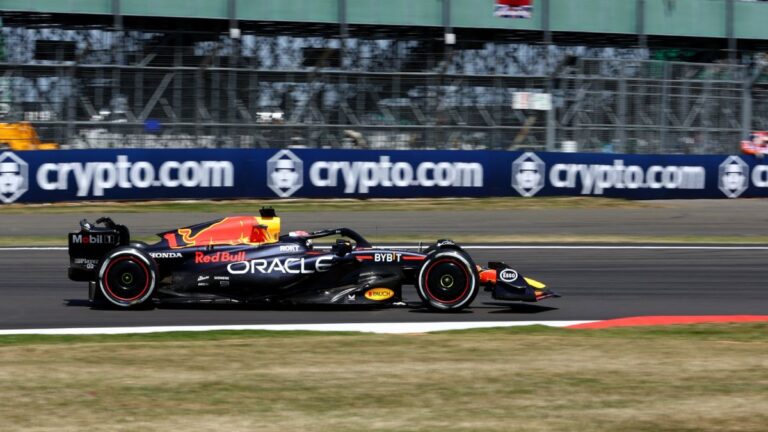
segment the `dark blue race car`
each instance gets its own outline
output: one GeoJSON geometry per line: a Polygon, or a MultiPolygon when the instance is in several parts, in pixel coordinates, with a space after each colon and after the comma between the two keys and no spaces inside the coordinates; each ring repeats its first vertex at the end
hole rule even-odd
{"type": "Polygon", "coordinates": [[[556,296],[541,283],[523,276],[502,262],[491,262],[485,267],[477,266],[467,252],[451,240],[440,240],[424,250],[375,248],[359,234],[347,227],[310,232],[298,231],[280,236],[280,220],[272,208],[263,208],[258,216],[234,216],[160,233],[160,240],[154,244],[131,242],[129,228],[102,217],[94,225],[84,220],[80,222],[80,231],[69,234],[70,280],[89,282],[89,299],[97,304],[123,308],[151,305],[155,303],[254,303],[270,305],[360,305],[374,306],[402,304],[402,286],[413,285],[426,308],[442,311],[457,311],[469,306],[483,286],[496,300],[533,302],[556,296]],[[314,247],[313,241],[321,238],[335,238],[335,243],[326,248],[314,247]]]}

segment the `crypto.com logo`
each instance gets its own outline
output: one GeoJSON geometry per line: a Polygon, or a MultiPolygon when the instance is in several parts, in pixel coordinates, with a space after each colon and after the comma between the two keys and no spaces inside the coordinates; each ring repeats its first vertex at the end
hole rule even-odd
{"type": "Polygon", "coordinates": [[[724,162],[720,164],[719,169],[718,185],[720,190],[729,198],[738,198],[749,186],[749,167],[740,157],[734,156],[729,156],[724,162]]]}
{"type": "Polygon", "coordinates": [[[15,201],[28,190],[28,164],[12,152],[3,152],[0,156],[0,200],[4,203],[11,203],[15,201]]]}
{"type": "Polygon", "coordinates": [[[544,187],[546,166],[544,162],[535,154],[531,152],[526,152],[518,158],[512,163],[512,186],[522,197],[532,197],[544,187]]]}
{"type": "Polygon", "coordinates": [[[281,150],[267,161],[267,185],[278,196],[284,198],[289,197],[303,186],[303,161],[290,150],[281,150]]]}

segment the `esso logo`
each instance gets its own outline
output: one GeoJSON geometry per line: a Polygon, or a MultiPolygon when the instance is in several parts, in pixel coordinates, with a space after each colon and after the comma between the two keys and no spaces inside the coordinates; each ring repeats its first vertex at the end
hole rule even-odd
{"type": "Polygon", "coordinates": [[[509,269],[505,269],[500,272],[499,273],[499,279],[505,282],[509,283],[514,281],[518,278],[518,274],[515,270],[509,269]]]}

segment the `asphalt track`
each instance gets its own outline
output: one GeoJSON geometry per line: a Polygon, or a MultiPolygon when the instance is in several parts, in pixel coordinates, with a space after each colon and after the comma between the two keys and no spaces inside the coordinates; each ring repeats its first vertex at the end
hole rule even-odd
{"type": "Polygon", "coordinates": [[[331,309],[273,310],[228,307],[160,308],[136,311],[91,309],[87,299],[87,285],[69,281],[66,276],[67,256],[63,250],[0,250],[0,329],[136,326],[258,324],[466,321],[594,320],[643,315],[765,314],[768,310],[768,291],[766,281],[768,249],[706,249],[539,249],[471,250],[477,262],[504,260],[524,274],[543,281],[564,296],[537,304],[499,304],[483,293],[475,300],[473,307],[461,313],[449,314],[428,312],[416,306],[417,296],[412,289],[406,287],[406,301],[414,303],[408,307],[373,310],[331,309]]]}

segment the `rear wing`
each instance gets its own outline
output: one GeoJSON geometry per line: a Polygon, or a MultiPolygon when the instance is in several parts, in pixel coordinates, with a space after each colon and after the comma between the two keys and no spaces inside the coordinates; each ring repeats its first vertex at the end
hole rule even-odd
{"type": "Polygon", "coordinates": [[[71,280],[80,281],[92,281],[96,279],[96,271],[98,264],[104,255],[116,247],[130,244],[130,234],[128,228],[123,225],[115,224],[110,218],[101,217],[93,225],[84,219],[80,221],[80,231],[68,234],[68,248],[70,259],[68,274],[71,280]]]}

